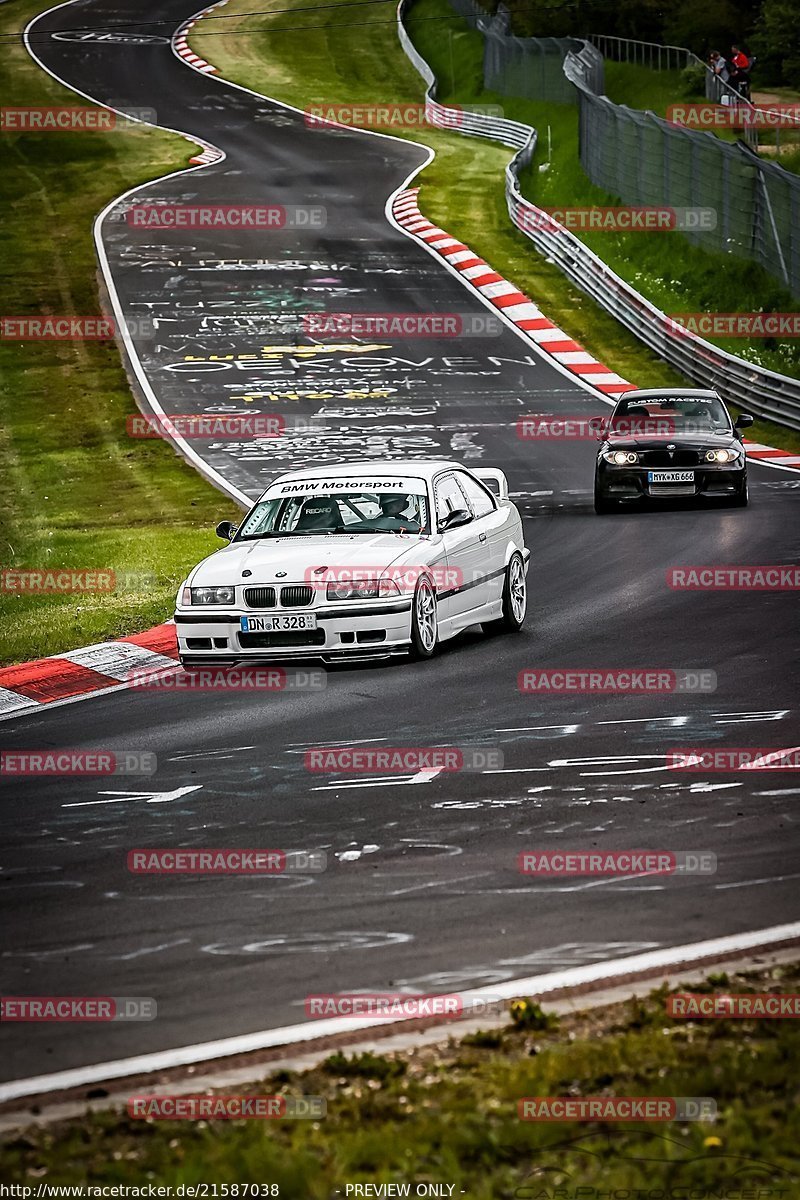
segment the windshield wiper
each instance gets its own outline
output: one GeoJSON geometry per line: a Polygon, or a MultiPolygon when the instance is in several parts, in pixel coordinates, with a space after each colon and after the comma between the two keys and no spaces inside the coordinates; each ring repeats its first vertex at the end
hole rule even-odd
{"type": "Polygon", "coordinates": [[[378,531],[370,529],[354,528],[351,526],[338,526],[329,532],[336,534],[357,534],[373,534],[378,531]]]}
{"type": "Polygon", "coordinates": [[[369,529],[346,527],[338,527],[333,532],[338,533],[385,534],[393,534],[401,536],[405,536],[421,532],[420,530],[406,529],[395,529],[375,528],[369,529]]]}
{"type": "Polygon", "coordinates": [[[263,540],[279,538],[286,538],[302,536],[316,536],[333,532],[331,529],[305,529],[299,530],[268,531],[254,535],[245,535],[235,540],[240,541],[246,541],[263,540]]]}

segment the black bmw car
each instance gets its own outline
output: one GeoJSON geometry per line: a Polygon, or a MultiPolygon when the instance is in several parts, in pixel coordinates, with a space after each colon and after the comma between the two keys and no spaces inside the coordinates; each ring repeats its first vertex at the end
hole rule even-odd
{"type": "Polygon", "coordinates": [[[627,392],[619,401],[610,417],[593,418],[590,423],[601,442],[595,469],[594,504],[596,513],[609,513],[629,501],[660,501],[684,498],[726,500],[730,505],[745,506],[748,502],[746,457],[740,430],[754,423],[752,415],[742,413],[734,422],[716,391],[685,388],[663,388],[627,392]]]}

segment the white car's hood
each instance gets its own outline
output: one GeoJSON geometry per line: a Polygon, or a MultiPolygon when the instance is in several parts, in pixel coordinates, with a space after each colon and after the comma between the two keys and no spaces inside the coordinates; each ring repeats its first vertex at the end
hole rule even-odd
{"type": "Polygon", "coordinates": [[[287,583],[307,581],[316,567],[351,570],[365,568],[380,571],[397,562],[431,562],[438,558],[440,538],[407,537],[395,534],[349,534],[288,536],[274,539],[235,542],[213,554],[198,565],[189,577],[191,586],[209,586],[234,585],[241,583],[244,571],[252,572],[245,580],[249,585],[268,584],[277,581],[287,583]]]}

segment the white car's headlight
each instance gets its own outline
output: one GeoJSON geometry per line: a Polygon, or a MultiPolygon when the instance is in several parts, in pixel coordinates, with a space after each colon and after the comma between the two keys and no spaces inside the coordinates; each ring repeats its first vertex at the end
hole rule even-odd
{"type": "Polygon", "coordinates": [[[396,583],[391,579],[371,580],[357,580],[345,582],[327,584],[327,600],[359,600],[398,595],[399,591],[396,583]]]}
{"type": "Polygon", "coordinates": [[[730,449],[719,449],[715,450],[707,450],[705,456],[707,462],[729,463],[736,460],[739,456],[738,451],[730,449]]]}
{"type": "Polygon", "coordinates": [[[603,456],[607,461],[619,466],[628,465],[632,465],[638,462],[638,454],[632,451],[620,450],[614,450],[609,448],[603,451],[603,456]]]}
{"type": "Polygon", "coordinates": [[[218,586],[216,587],[193,587],[184,589],[184,603],[195,605],[233,604],[235,600],[235,588],[231,586],[218,586]],[[189,593],[188,602],[185,596],[189,593]]]}

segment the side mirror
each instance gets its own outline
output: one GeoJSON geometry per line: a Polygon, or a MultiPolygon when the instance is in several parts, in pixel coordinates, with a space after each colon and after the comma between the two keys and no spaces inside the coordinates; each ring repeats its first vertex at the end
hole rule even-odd
{"type": "Polygon", "coordinates": [[[744,428],[753,425],[754,421],[753,415],[746,413],[740,413],[734,422],[734,428],[744,428]]]}
{"type": "Polygon", "coordinates": [[[590,428],[593,432],[598,440],[602,440],[607,429],[608,423],[607,419],[604,417],[592,417],[588,423],[590,428]]]}
{"type": "Polygon", "coordinates": [[[238,527],[228,520],[224,520],[217,525],[215,531],[218,537],[231,541],[237,531],[238,527]]]}
{"type": "Polygon", "coordinates": [[[443,532],[449,529],[465,525],[472,520],[471,514],[465,509],[459,509],[449,512],[438,524],[439,532],[443,532]]]}

